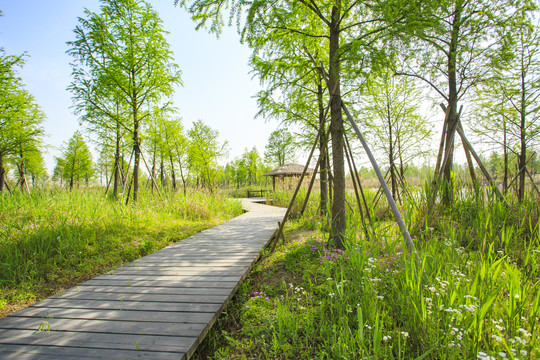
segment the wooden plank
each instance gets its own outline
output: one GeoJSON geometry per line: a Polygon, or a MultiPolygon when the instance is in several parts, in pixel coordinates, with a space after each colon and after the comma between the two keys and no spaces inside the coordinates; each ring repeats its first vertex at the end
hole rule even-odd
{"type": "Polygon", "coordinates": [[[94,349],[82,347],[66,347],[38,345],[18,345],[4,344],[0,346],[2,354],[2,359],[15,359],[19,360],[30,359],[60,359],[65,358],[76,359],[80,359],[81,354],[88,359],[142,359],[165,360],[176,360],[180,359],[185,355],[182,353],[168,352],[128,350],[106,349],[98,348],[94,349]]]}
{"type": "Polygon", "coordinates": [[[177,295],[165,294],[147,293],[138,293],[140,294],[113,292],[83,292],[70,290],[52,297],[50,299],[88,300],[99,300],[127,302],[155,302],[178,303],[221,304],[227,299],[228,295],[177,295]]]}
{"type": "Polygon", "coordinates": [[[98,292],[121,293],[147,294],[148,293],[166,295],[229,295],[231,288],[203,287],[146,287],[124,286],[120,287],[116,286],[99,285],[95,286],[82,284],[65,292],[75,291],[80,292],[98,292]]]}
{"type": "Polygon", "coordinates": [[[0,344],[17,344],[40,345],[54,344],[54,346],[65,346],[95,348],[103,348],[104,346],[121,350],[133,350],[139,343],[139,350],[150,350],[157,347],[162,351],[171,352],[186,352],[197,338],[182,336],[160,336],[144,334],[127,335],[123,334],[90,333],[86,332],[62,331],[44,331],[38,332],[33,330],[17,329],[0,329],[0,344]]]}
{"type": "Polygon", "coordinates": [[[116,310],[133,310],[156,311],[189,312],[215,312],[220,308],[219,304],[211,303],[199,303],[195,304],[181,303],[142,302],[105,301],[93,300],[63,299],[47,299],[32,306],[33,307],[43,307],[58,308],[81,309],[116,310]]]}
{"type": "Polygon", "coordinates": [[[20,329],[37,331],[41,329],[45,329],[49,332],[69,331],[91,333],[102,333],[134,335],[146,335],[196,337],[203,331],[207,323],[168,323],[145,321],[138,321],[98,320],[65,319],[47,318],[9,317],[0,323],[0,329],[20,329]]]}
{"type": "Polygon", "coordinates": [[[240,276],[246,271],[248,267],[243,267],[241,268],[229,268],[225,270],[214,270],[210,268],[200,268],[196,269],[188,268],[183,269],[173,268],[164,268],[155,270],[143,268],[131,268],[117,269],[105,274],[106,275],[126,275],[147,276],[219,276],[240,276]]]}
{"type": "MultiPolygon", "coordinates": [[[[205,312],[174,312],[174,313],[162,311],[136,311],[84,309],[55,308],[39,307],[30,307],[5,318],[8,319],[11,317],[36,317],[45,320],[49,318],[58,319],[87,319],[104,320],[135,321],[174,322],[200,323],[210,321],[213,313],[205,312]]],[[[0,323],[6,320],[2,319],[0,323]]]]}
{"type": "Polygon", "coordinates": [[[117,275],[102,275],[95,278],[99,280],[110,279],[132,281],[167,281],[173,279],[179,283],[183,281],[209,281],[214,282],[221,281],[225,281],[229,282],[232,281],[239,282],[240,276],[236,275],[215,276],[217,275],[210,276],[190,275],[178,275],[173,277],[164,275],[160,276],[131,275],[124,275],[121,274],[117,275]]]}
{"type": "Polygon", "coordinates": [[[220,267],[249,267],[254,261],[213,261],[209,260],[187,261],[165,260],[160,260],[158,261],[144,261],[128,264],[117,269],[131,268],[144,267],[153,267],[157,268],[170,267],[176,267],[180,268],[187,267],[195,269],[199,268],[220,267]]]}
{"type": "Polygon", "coordinates": [[[173,280],[142,280],[124,279],[120,279],[109,276],[103,279],[99,279],[95,278],[84,283],[81,285],[92,286],[108,286],[131,287],[168,287],[177,288],[188,287],[197,288],[195,287],[204,288],[208,287],[217,288],[223,288],[232,289],[239,281],[216,281],[196,280],[179,281],[173,280]]]}

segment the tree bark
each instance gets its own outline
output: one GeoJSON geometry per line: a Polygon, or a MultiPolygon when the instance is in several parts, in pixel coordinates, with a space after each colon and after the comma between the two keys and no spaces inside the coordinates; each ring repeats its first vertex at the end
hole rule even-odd
{"type": "Polygon", "coordinates": [[[3,162],[3,155],[4,154],[0,153],[0,193],[3,193],[4,189],[5,179],[5,170],[3,162]]]}
{"type": "Polygon", "coordinates": [[[503,144],[504,164],[504,168],[503,189],[503,193],[505,194],[507,193],[508,185],[508,158],[507,139],[507,135],[506,120],[504,116],[503,117],[503,144]]]}
{"type": "Polygon", "coordinates": [[[174,164],[172,154],[170,150],[169,151],[169,158],[171,166],[171,175],[173,191],[174,189],[176,192],[177,186],[176,181],[176,177],[174,169],[174,164]]]}
{"type": "Polygon", "coordinates": [[[326,164],[327,164],[326,140],[326,134],[325,113],[323,101],[323,89],[321,76],[319,72],[317,88],[317,95],[319,115],[319,131],[320,135],[319,144],[319,149],[320,157],[319,161],[320,167],[320,216],[327,216],[328,200],[328,172],[326,164]]]}
{"type": "Polygon", "coordinates": [[[344,154],[343,127],[343,119],[341,107],[340,80],[339,38],[340,32],[341,1],[337,0],[332,9],[332,16],[330,24],[329,51],[329,83],[331,98],[331,121],[330,130],[332,138],[333,172],[333,180],[334,190],[332,208],[332,216],[330,240],[336,247],[341,249],[345,248],[343,242],[346,231],[345,206],[345,177],[344,154]]]}
{"type": "Polygon", "coordinates": [[[26,180],[24,158],[24,154],[21,148],[19,154],[20,158],[20,162],[18,166],[18,168],[20,180],[21,191],[23,191],[23,192],[28,189],[28,185],[26,180]]]}
{"type": "Polygon", "coordinates": [[[447,205],[453,204],[454,197],[453,196],[452,172],[453,166],[454,138],[458,122],[457,103],[458,99],[456,66],[457,60],[456,56],[459,39],[459,35],[461,23],[461,15],[462,11],[461,4],[456,4],[455,14],[452,25],[452,32],[450,45],[448,55],[448,70],[449,86],[448,107],[450,110],[446,131],[445,148],[445,155],[448,159],[443,170],[442,169],[447,185],[443,194],[443,203],[447,205]]]}
{"type": "Polygon", "coordinates": [[[389,140],[389,152],[390,176],[392,196],[396,198],[397,187],[396,180],[396,173],[395,175],[396,168],[394,162],[394,144],[392,124],[390,112],[390,106],[387,101],[387,118],[388,122],[389,140]]]}
{"type": "Polygon", "coordinates": [[[114,181],[113,190],[113,197],[116,198],[118,197],[119,188],[120,184],[120,165],[121,167],[120,160],[120,146],[121,138],[120,129],[120,125],[117,121],[116,131],[116,135],[115,156],[114,181]]]}
{"type": "Polygon", "coordinates": [[[522,62],[521,83],[520,126],[520,153],[518,161],[519,180],[518,193],[518,201],[521,202],[523,201],[525,190],[525,178],[526,174],[525,172],[527,152],[526,131],[526,91],[525,87],[526,81],[525,77],[524,66],[522,62]]]}

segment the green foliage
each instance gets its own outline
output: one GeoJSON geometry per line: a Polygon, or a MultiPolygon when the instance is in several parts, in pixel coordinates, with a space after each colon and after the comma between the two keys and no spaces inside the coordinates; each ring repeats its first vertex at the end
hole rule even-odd
{"type": "Polygon", "coordinates": [[[62,157],[56,159],[56,167],[54,171],[55,175],[65,182],[67,186],[71,189],[76,185],[79,185],[81,180],[85,181],[87,186],[94,174],[92,155],[80,131],[76,131],[74,134],[64,146],[62,153],[62,157]]]}
{"type": "Polygon", "coordinates": [[[176,65],[172,64],[172,53],[166,40],[161,21],[157,13],[147,2],[140,0],[104,0],[99,14],[86,10],[86,18],[79,18],[79,24],[74,30],[76,39],[68,43],[71,47],[68,53],[76,59],[73,65],[73,81],[69,88],[73,94],[77,110],[82,120],[100,129],[100,133],[118,139],[121,131],[129,130],[134,154],[133,181],[133,198],[137,198],[139,183],[139,168],[143,125],[148,122],[150,115],[148,108],[164,103],[172,93],[175,85],[180,83],[180,72],[176,65]]]}
{"type": "Polygon", "coordinates": [[[287,163],[294,161],[295,157],[296,142],[291,133],[286,129],[280,129],[272,132],[270,136],[267,144],[265,147],[265,161],[270,164],[276,166],[282,166],[287,163]]]}
{"type": "Polygon", "coordinates": [[[4,191],[5,167],[7,159],[12,161],[18,169],[18,174],[22,180],[18,181],[23,189],[25,185],[25,156],[32,156],[31,153],[39,153],[43,134],[43,130],[41,126],[45,116],[38,106],[33,96],[25,89],[21,79],[17,76],[15,69],[23,63],[22,57],[18,57],[5,55],[4,51],[0,47],[0,192],[4,191]]]}
{"type": "Polygon", "coordinates": [[[202,120],[198,120],[193,123],[192,127],[188,132],[189,143],[188,152],[188,159],[191,170],[197,178],[197,185],[201,184],[202,186],[212,190],[215,186],[218,174],[218,165],[217,161],[226,154],[228,142],[220,143],[219,138],[219,132],[206,125],[202,120]]]}

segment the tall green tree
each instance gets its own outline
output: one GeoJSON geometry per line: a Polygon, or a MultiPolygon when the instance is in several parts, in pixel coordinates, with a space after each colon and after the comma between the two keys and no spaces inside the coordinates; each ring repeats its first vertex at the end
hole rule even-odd
{"type": "MultiPolygon", "coordinates": [[[[438,9],[423,15],[431,25],[415,33],[415,41],[404,43],[400,54],[406,54],[402,62],[402,68],[397,73],[420,79],[427,84],[443,99],[449,112],[446,125],[442,131],[445,139],[444,158],[449,158],[442,171],[447,182],[452,183],[452,174],[454,145],[453,141],[459,118],[458,103],[465,99],[470,89],[489,78],[489,51],[497,40],[496,33],[516,11],[516,2],[512,0],[445,0],[438,2],[438,9]]],[[[445,202],[449,204],[453,202],[452,186],[447,186],[443,197],[445,202]]],[[[519,6],[529,6],[531,1],[521,1],[519,6]]]]}
{"type": "Polygon", "coordinates": [[[359,1],[340,0],[320,3],[312,1],[302,0],[294,2],[286,1],[275,1],[271,3],[260,1],[247,2],[240,0],[212,0],[204,1],[174,0],[188,8],[198,22],[198,28],[210,23],[210,30],[218,33],[223,25],[224,12],[229,9],[231,18],[237,18],[239,24],[247,11],[246,22],[242,29],[243,37],[251,44],[262,41],[284,41],[284,39],[299,38],[310,48],[309,43],[320,40],[324,42],[325,54],[324,65],[327,69],[331,103],[330,108],[330,129],[332,144],[334,191],[332,207],[332,216],[331,239],[337,247],[342,247],[346,229],[345,210],[344,123],[343,125],[341,86],[342,66],[348,67],[354,65],[368,64],[377,57],[383,44],[382,38],[392,32],[406,32],[411,29],[406,22],[421,14],[430,1],[375,0],[359,1]]]}
{"type": "Polygon", "coordinates": [[[503,183],[506,190],[509,162],[508,153],[516,154],[519,180],[517,193],[519,202],[523,200],[525,189],[525,182],[527,175],[525,170],[528,160],[532,155],[529,149],[536,140],[540,134],[540,41],[539,28],[535,25],[531,15],[526,12],[521,12],[506,29],[502,37],[501,45],[493,54],[493,66],[495,71],[488,84],[478,89],[479,113],[477,131],[483,138],[487,138],[503,147],[505,176],[503,183]]]}
{"type": "Polygon", "coordinates": [[[226,155],[228,143],[226,141],[222,143],[219,139],[219,132],[207,125],[202,120],[198,120],[193,123],[192,127],[188,132],[189,145],[188,150],[188,154],[190,167],[197,178],[197,182],[211,191],[213,191],[218,174],[219,167],[218,160],[226,155]]]}
{"type": "Polygon", "coordinates": [[[292,134],[286,129],[279,129],[272,132],[265,147],[265,151],[264,154],[266,162],[279,167],[294,160],[296,155],[296,143],[292,134]]]}
{"type": "Polygon", "coordinates": [[[88,184],[94,173],[92,155],[80,131],[76,131],[64,146],[62,153],[62,157],[56,159],[58,171],[57,171],[61,177],[71,189],[82,180],[83,180],[88,184]]]}
{"type": "Polygon", "coordinates": [[[4,188],[6,172],[5,167],[5,163],[9,157],[18,157],[16,163],[22,180],[20,183],[23,188],[26,188],[25,165],[24,158],[29,149],[34,149],[41,143],[41,139],[43,132],[41,125],[44,119],[44,115],[37,105],[33,96],[25,89],[21,79],[16,73],[15,68],[22,65],[22,58],[13,56],[5,55],[4,51],[0,48],[0,166],[0,194],[4,188]]]}
{"type": "Polygon", "coordinates": [[[76,102],[84,109],[98,112],[118,121],[117,115],[111,107],[104,108],[96,100],[105,92],[106,104],[119,107],[130,115],[121,124],[130,130],[133,143],[134,164],[133,171],[133,197],[136,201],[139,188],[139,172],[141,152],[141,132],[143,126],[149,117],[148,107],[168,98],[172,93],[175,85],[180,83],[180,73],[176,65],[172,64],[172,53],[166,40],[162,22],[157,13],[147,2],[140,0],[102,0],[100,14],[85,10],[86,18],[79,18],[79,24],[75,29],[75,40],[70,43],[69,54],[75,58],[73,73],[74,79],[71,86],[76,102]]]}
{"type": "Polygon", "coordinates": [[[414,82],[410,79],[394,76],[390,71],[382,71],[380,75],[371,79],[361,95],[364,101],[362,112],[362,117],[366,123],[375,148],[383,152],[389,167],[390,183],[393,197],[396,197],[400,181],[404,181],[406,166],[413,160],[430,153],[429,147],[431,128],[419,112],[421,99],[421,91],[415,87],[414,82]]]}

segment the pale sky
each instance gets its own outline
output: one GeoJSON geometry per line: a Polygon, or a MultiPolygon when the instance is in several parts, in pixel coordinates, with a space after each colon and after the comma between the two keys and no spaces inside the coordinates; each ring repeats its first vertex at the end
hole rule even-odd
{"type": "MultiPolygon", "coordinates": [[[[250,48],[240,44],[236,29],[227,28],[219,39],[203,30],[195,31],[195,25],[184,9],[173,6],[173,0],[147,0],[160,15],[164,27],[169,33],[167,37],[177,63],[182,71],[183,86],[177,89],[173,99],[186,129],[190,128],[193,121],[200,119],[220,133],[220,140],[229,142],[229,160],[240,156],[244,149],[256,146],[262,156],[269,134],[279,126],[276,121],[265,122],[262,118],[253,119],[258,110],[254,94],[260,89],[259,79],[252,79],[251,69],[248,64],[250,48]]],[[[49,146],[45,159],[50,174],[54,166],[54,156],[59,156],[59,148],[80,127],[77,118],[70,108],[72,104],[70,92],[66,90],[71,80],[71,57],[66,54],[68,41],[74,40],[73,30],[77,24],[77,17],[84,17],[84,7],[94,11],[99,10],[100,0],[0,0],[0,10],[4,13],[0,20],[0,46],[9,54],[28,53],[26,63],[20,74],[29,92],[33,94],[47,117],[44,127],[47,135],[45,142],[49,146]]]]}

